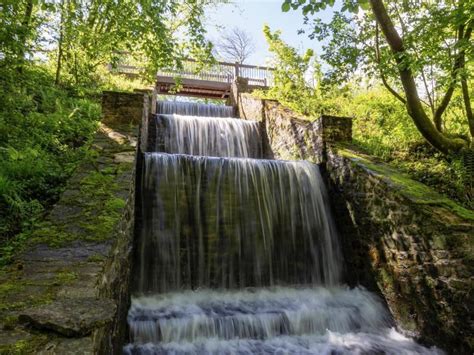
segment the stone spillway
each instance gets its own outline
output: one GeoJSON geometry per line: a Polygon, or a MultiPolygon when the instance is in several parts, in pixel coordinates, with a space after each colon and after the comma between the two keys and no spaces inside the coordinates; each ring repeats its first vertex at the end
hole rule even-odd
{"type": "Polygon", "coordinates": [[[330,211],[330,201],[317,165],[302,161],[294,162],[262,159],[262,133],[257,123],[228,117],[232,109],[217,106],[163,102],[158,104],[158,114],[154,117],[155,143],[150,151],[143,154],[140,187],[140,224],[136,244],[134,295],[128,317],[131,342],[124,347],[125,354],[436,354],[439,350],[424,348],[397,330],[385,305],[377,296],[361,287],[349,288],[343,285],[341,274],[343,266],[336,226],[330,211]]]}

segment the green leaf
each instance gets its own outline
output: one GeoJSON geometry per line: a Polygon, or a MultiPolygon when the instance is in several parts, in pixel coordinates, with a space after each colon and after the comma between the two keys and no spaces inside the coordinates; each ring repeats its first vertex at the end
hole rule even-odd
{"type": "Polygon", "coordinates": [[[358,0],[358,3],[360,7],[364,10],[368,10],[370,9],[370,5],[368,0],[358,0]]]}
{"type": "Polygon", "coordinates": [[[302,10],[303,14],[303,15],[307,15],[311,10],[312,13],[312,7],[309,3],[308,5],[304,6],[302,10]]]}
{"type": "Polygon", "coordinates": [[[288,12],[290,9],[290,3],[289,1],[285,1],[282,5],[281,8],[283,12],[288,12]]]}

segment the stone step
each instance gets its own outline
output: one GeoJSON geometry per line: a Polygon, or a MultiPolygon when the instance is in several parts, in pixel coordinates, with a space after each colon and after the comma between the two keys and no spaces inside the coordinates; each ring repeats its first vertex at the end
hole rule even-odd
{"type": "Polygon", "coordinates": [[[372,332],[390,326],[390,318],[380,302],[370,293],[362,289],[300,289],[279,288],[275,289],[261,289],[251,292],[247,291],[231,292],[208,291],[188,292],[163,296],[138,298],[134,299],[128,317],[130,329],[135,344],[185,342],[193,342],[204,338],[226,340],[237,339],[248,339],[263,340],[288,335],[324,335],[328,330],[343,333],[366,331],[372,332]]]}

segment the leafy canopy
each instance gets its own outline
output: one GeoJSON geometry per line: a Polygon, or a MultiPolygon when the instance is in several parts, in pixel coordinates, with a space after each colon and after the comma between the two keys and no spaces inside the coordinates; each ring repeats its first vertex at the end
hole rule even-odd
{"type": "Polygon", "coordinates": [[[377,78],[393,96],[407,106],[407,111],[422,134],[433,146],[444,152],[460,149],[471,141],[474,134],[474,119],[470,102],[470,91],[473,81],[472,75],[474,48],[471,38],[474,20],[474,4],[467,0],[454,1],[450,0],[436,1],[409,0],[397,1],[367,0],[345,0],[338,4],[330,0],[313,1],[297,0],[285,0],[282,5],[282,10],[301,9],[306,24],[310,28],[309,36],[323,42],[324,53],[320,56],[331,68],[326,74],[326,79],[336,84],[346,82],[359,73],[363,73],[370,78],[377,78]],[[455,137],[451,132],[446,132],[446,113],[459,103],[453,100],[456,90],[462,92],[463,99],[461,103],[465,112],[466,119],[463,133],[455,137]],[[317,17],[317,13],[329,6],[334,6],[336,10],[328,23],[317,17]]]}

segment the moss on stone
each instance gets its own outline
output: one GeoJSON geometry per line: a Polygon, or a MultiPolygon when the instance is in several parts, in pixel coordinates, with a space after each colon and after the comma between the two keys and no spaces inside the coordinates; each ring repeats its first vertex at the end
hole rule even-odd
{"type": "MultiPolygon", "coordinates": [[[[52,288],[53,284],[45,286],[46,292],[32,293],[28,287],[29,286],[36,286],[29,280],[19,280],[13,277],[3,282],[0,291],[0,312],[8,312],[25,308],[26,307],[49,303],[52,300],[53,294],[52,288]]],[[[4,323],[7,315],[0,315],[0,320],[4,323]]]]}
{"type": "Polygon", "coordinates": [[[101,254],[92,254],[94,255],[90,255],[87,259],[88,262],[101,262],[105,260],[105,256],[101,254]]]}
{"type": "Polygon", "coordinates": [[[55,284],[58,285],[68,283],[73,281],[77,279],[78,277],[77,273],[76,273],[72,271],[60,271],[56,276],[55,284]]]}
{"type": "Polygon", "coordinates": [[[58,224],[54,224],[50,221],[46,220],[39,223],[35,229],[31,233],[30,244],[43,243],[47,244],[52,247],[59,247],[63,246],[67,242],[76,239],[74,235],[65,231],[62,225],[58,224]]]}
{"type": "Polygon", "coordinates": [[[467,220],[474,221],[474,212],[463,207],[448,198],[441,195],[422,183],[413,180],[406,175],[399,172],[383,164],[374,163],[366,156],[343,147],[337,147],[337,153],[342,156],[351,159],[352,161],[381,176],[398,188],[403,195],[418,204],[434,205],[441,206],[449,210],[456,215],[467,220]]]}
{"type": "Polygon", "coordinates": [[[114,228],[121,216],[121,212],[127,202],[122,198],[118,197],[117,192],[124,188],[117,182],[119,175],[131,170],[131,165],[125,163],[118,166],[104,168],[100,171],[91,171],[80,181],[79,188],[79,194],[71,197],[65,198],[61,201],[64,206],[73,206],[80,209],[78,213],[64,216],[64,221],[52,220],[41,221],[32,232],[29,238],[31,244],[44,243],[52,247],[60,247],[71,241],[77,240],[92,241],[96,242],[103,241],[110,239],[114,228]]]}
{"type": "Polygon", "coordinates": [[[0,354],[11,355],[15,355],[32,354],[39,353],[41,349],[47,344],[49,339],[48,336],[41,334],[36,334],[31,336],[26,339],[21,339],[14,342],[10,344],[0,344],[0,354]]]}

